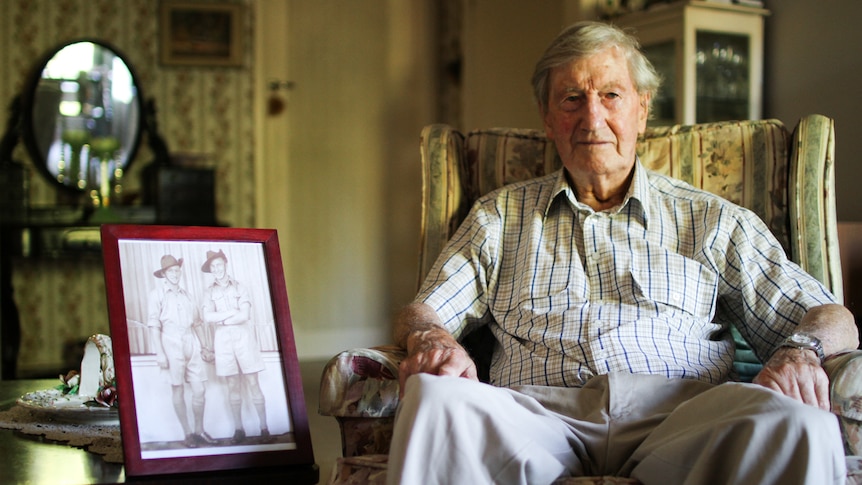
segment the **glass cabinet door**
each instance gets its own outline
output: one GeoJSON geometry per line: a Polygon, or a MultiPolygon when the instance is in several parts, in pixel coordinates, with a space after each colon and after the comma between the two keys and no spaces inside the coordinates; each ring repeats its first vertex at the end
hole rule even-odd
{"type": "Polygon", "coordinates": [[[759,119],[761,115],[764,16],[770,13],[764,9],[733,4],[695,0],[688,0],[649,10],[627,14],[612,20],[615,24],[633,31],[641,43],[644,51],[663,79],[662,86],[653,101],[653,111],[649,124],[653,126],[748,119],[759,119]]]}
{"type": "Polygon", "coordinates": [[[696,115],[695,122],[700,123],[716,121],[747,119],[749,115],[749,106],[752,100],[749,94],[750,72],[748,63],[750,57],[749,36],[698,31],[696,35],[696,115]]]}

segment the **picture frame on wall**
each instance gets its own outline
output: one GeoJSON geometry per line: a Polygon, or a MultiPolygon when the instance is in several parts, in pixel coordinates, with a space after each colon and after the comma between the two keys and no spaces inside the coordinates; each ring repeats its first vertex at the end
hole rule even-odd
{"type": "Polygon", "coordinates": [[[227,470],[291,470],[300,475],[317,477],[276,230],[209,227],[106,224],[100,229],[116,379],[125,469],[127,476],[159,475],[227,470]]]}
{"type": "Polygon", "coordinates": [[[243,25],[244,5],[232,3],[201,3],[177,0],[162,0],[159,5],[160,55],[161,64],[169,66],[203,66],[242,67],[244,51],[243,38],[243,25]]]}

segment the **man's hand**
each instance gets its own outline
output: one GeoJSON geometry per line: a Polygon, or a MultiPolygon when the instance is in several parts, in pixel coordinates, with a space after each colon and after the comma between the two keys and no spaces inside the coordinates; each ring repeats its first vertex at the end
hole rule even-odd
{"type": "Polygon", "coordinates": [[[396,343],[408,351],[408,356],[401,362],[399,370],[399,382],[402,396],[407,378],[414,374],[421,373],[455,376],[478,380],[475,364],[466,351],[457,341],[439,322],[439,318],[429,306],[418,302],[405,307],[397,317],[394,334],[396,343]]]}
{"type": "Polygon", "coordinates": [[[202,347],[201,354],[202,360],[205,362],[209,363],[213,363],[215,360],[214,355],[214,351],[211,349],[207,347],[202,347]]]}
{"type": "Polygon", "coordinates": [[[439,327],[421,332],[420,340],[415,344],[408,355],[401,363],[399,369],[399,382],[402,396],[407,378],[413,374],[424,373],[462,377],[478,381],[477,372],[474,362],[463,347],[443,329],[439,327]]]}
{"type": "MultiPolygon", "coordinates": [[[[791,397],[825,410],[830,410],[829,395],[829,380],[814,351],[794,348],[779,348],[765,365],[763,370],[754,378],[753,382],[775,390],[791,397]]],[[[859,344],[858,332],[853,315],[846,307],[838,304],[826,304],[809,309],[795,331],[813,334],[820,340],[826,356],[857,348],[859,344]]]]}
{"type": "Polygon", "coordinates": [[[761,372],[753,379],[754,383],[777,391],[785,395],[803,402],[825,410],[830,410],[829,387],[828,377],[822,367],[816,354],[810,350],[791,348],[780,348],[765,365],[761,372]]]}

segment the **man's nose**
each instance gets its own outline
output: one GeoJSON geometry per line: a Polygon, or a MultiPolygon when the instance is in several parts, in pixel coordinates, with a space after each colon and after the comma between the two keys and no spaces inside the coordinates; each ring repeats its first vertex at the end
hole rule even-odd
{"type": "Polygon", "coordinates": [[[606,118],[606,110],[600,99],[596,96],[588,96],[586,99],[584,124],[586,129],[593,131],[604,126],[606,118]]]}

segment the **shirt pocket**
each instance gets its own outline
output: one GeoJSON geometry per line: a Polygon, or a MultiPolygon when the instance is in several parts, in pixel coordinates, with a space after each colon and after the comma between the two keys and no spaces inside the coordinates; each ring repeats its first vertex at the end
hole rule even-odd
{"type": "Polygon", "coordinates": [[[714,314],[718,292],[718,275],[698,261],[661,249],[657,251],[651,251],[647,263],[639,267],[632,267],[631,271],[636,299],[642,299],[639,303],[657,305],[658,314],[668,310],[681,311],[696,318],[711,320],[714,314]]]}
{"type": "Polygon", "coordinates": [[[520,272],[516,280],[510,300],[502,306],[508,311],[516,310],[524,315],[538,315],[562,313],[583,304],[586,291],[586,281],[583,277],[581,268],[572,268],[568,260],[554,264],[546,264],[542,267],[520,272]]]}

